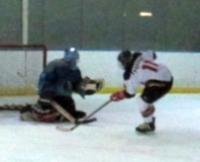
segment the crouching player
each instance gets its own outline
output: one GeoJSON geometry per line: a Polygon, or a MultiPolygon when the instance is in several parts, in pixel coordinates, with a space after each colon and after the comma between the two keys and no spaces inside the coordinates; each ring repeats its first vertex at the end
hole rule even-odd
{"type": "Polygon", "coordinates": [[[21,120],[31,120],[45,122],[53,122],[64,121],[69,120],[61,114],[55,106],[55,104],[59,106],[70,114],[71,118],[78,119],[85,117],[86,113],[83,111],[78,111],[76,108],[74,99],[72,97],[72,93],[75,92],[80,94],[84,99],[85,95],[91,95],[98,91],[102,88],[103,84],[103,80],[92,80],[88,77],[82,78],[81,72],[77,65],[77,61],[79,60],[79,55],[78,51],[74,48],[70,48],[65,50],[64,58],[54,60],[48,64],[40,76],[38,85],[39,97],[37,104],[28,106],[21,110],[21,120]]]}
{"type": "Polygon", "coordinates": [[[144,85],[144,89],[141,95],[137,99],[139,108],[142,116],[145,122],[137,127],[136,126],[136,131],[144,133],[151,132],[155,130],[155,119],[154,115],[155,109],[154,102],[161,98],[167,93],[168,93],[171,88],[173,83],[173,79],[171,73],[165,65],[159,64],[155,62],[156,56],[155,52],[151,51],[143,52],[136,52],[132,54],[130,51],[126,50],[121,52],[118,56],[118,61],[122,66],[124,70],[123,79],[124,77],[124,83],[125,89],[120,92],[116,92],[111,95],[111,101],[118,101],[126,98],[130,98],[135,96],[136,92],[136,88],[140,85],[144,85]]]}

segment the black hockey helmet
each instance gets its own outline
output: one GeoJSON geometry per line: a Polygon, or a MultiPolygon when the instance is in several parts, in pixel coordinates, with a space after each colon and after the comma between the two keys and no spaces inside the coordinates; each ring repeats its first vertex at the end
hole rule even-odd
{"type": "Polygon", "coordinates": [[[117,58],[120,63],[124,69],[125,68],[126,68],[129,63],[130,63],[132,54],[131,53],[129,50],[123,50],[123,51],[119,53],[118,58],[117,58]]]}

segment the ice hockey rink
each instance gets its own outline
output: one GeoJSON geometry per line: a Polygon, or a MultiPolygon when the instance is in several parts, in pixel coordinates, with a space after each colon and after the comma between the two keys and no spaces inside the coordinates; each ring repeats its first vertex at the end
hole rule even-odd
{"type": "MultiPolygon", "coordinates": [[[[156,123],[157,129],[154,133],[143,135],[135,132],[135,127],[142,122],[136,103],[136,99],[125,100],[118,102],[111,102],[94,116],[99,120],[87,125],[82,125],[70,132],[63,132],[55,129],[58,124],[50,124],[31,122],[26,122],[20,121],[18,112],[14,111],[0,111],[0,162],[123,162],[200,162],[200,129],[199,125],[200,113],[200,94],[169,94],[156,103],[156,123]]],[[[76,101],[77,109],[85,110],[89,114],[110,99],[108,94],[99,94],[90,96],[83,100],[79,95],[73,95],[76,101]]],[[[19,103],[21,102],[34,103],[37,97],[33,98],[25,97],[27,98],[11,98],[19,103]]],[[[9,98],[0,98],[0,104],[12,100],[9,98]]],[[[71,124],[64,123],[62,124],[71,127],[71,124]]]]}

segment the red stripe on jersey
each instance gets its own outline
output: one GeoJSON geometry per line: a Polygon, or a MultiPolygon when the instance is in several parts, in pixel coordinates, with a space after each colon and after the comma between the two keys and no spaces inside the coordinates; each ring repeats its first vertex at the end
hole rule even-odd
{"type": "Polygon", "coordinates": [[[155,63],[148,60],[143,61],[146,63],[147,63],[157,66],[159,65],[155,63]]]}
{"type": "Polygon", "coordinates": [[[157,72],[157,68],[155,68],[151,66],[147,65],[144,65],[143,64],[142,69],[152,70],[151,71],[157,72]]]}

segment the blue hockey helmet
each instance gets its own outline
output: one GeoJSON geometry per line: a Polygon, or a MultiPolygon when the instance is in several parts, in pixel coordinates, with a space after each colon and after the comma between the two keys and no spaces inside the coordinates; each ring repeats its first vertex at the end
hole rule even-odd
{"type": "Polygon", "coordinates": [[[67,48],[64,52],[64,58],[66,61],[73,62],[77,62],[79,59],[79,54],[77,50],[73,47],[69,47],[71,48],[67,48]]]}

